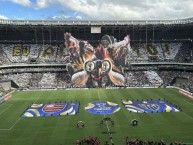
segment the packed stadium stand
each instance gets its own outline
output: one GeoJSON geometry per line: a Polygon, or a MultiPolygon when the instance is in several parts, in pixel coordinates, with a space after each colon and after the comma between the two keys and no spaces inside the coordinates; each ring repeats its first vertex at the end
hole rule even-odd
{"type": "MultiPolygon", "coordinates": [[[[191,92],[193,92],[193,45],[192,41],[193,27],[193,20],[191,19],[172,20],[166,21],[29,21],[17,20],[13,21],[9,20],[0,20],[0,77],[1,81],[11,80],[18,85],[19,89],[56,89],[74,87],[70,82],[70,77],[66,68],[67,64],[71,62],[69,51],[65,45],[64,40],[64,33],[69,32],[76,38],[80,40],[87,40],[95,49],[99,44],[103,36],[108,35],[113,36],[119,43],[126,35],[130,35],[131,43],[130,41],[131,51],[125,60],[124,72],[125,82],[125,86],[129,87],[144,86],[164,87],[170,85],[175,85],[191,92]],[[100,33],[91,32],[91,27],[97,27],[101,29],[100,33]]],[[[108,82],[106,86],[115,86],[108,82]]]]}
{"type": "MultiPolygon", "coordinates": [[[[68,52],[66,48],[62,45],[56,45],[24,44],[2,44],[0,47],[1,59],[0,57],[1,65],[9,64],[24,63],[67,63],[69,60],[68,52]]],[[[191,61],[192,54],[191,47],[191,43],[183,42],[176,43],[172,42],[166,43],[138,43],[138,42],[131,45],[132,47],[132,53],[129,59],[129,62],[133,62],[140,61],[144,62],[153,61],[161,61],[184,62],[191,61]]]]}

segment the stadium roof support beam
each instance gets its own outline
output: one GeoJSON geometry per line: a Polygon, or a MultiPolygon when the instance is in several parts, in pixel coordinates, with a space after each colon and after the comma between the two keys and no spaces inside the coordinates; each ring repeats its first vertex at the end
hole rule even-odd
{"type": "Polygon", "coordinates": [[[55,25],[53,26],[60,25],[90,25],[92,26],[101,25],[99,26],[104,25],[173,25],[188,24],[192,24],[193,22],[193,17],[191,18],[182,19],[170,20],[127,20],[129,21],[125,20],[69,20],[65,21],[47,20],[6,20],[0,19],[0,25],[6,24],[11,25],[55,25]]]}

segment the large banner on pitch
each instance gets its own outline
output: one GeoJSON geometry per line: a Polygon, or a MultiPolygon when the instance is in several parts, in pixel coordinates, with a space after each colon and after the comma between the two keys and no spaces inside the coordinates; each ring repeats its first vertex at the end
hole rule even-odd
{"type": "Polygon", "coordinates": [[[23,113],[22,117],[32,117],[49,116],[57,116],[70,115],[74,115],[78,113],[79,103],[77,102],[68,102],[64,103],[58,103],[42,104],[33,104],[23,113]]]}
{"type": "Polygon", "coordinates": [[[122,100],[122,101],[124,105],[127,109],[127,110],[131,112],[142,113],[150,113],[167,112],[180,112],[182,111],[178,106],[174,105],[169,102],[165,100],[144,100],[146,101],[142,100],[122,100]]]}
{"type": "Polygon", "coordinates": [[[85,106],[85,110],[90,113],[95,114],[103,115],[107,114],[111,114],[116,112],[120,110],[120,108],[118,104],[110,102],[91,102],[93,103],[89,103],[85,106]]]}

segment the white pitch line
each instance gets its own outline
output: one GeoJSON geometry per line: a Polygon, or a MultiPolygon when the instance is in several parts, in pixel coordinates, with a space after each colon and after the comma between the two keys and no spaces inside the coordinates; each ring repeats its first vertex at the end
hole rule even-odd
{"type": "Polygon", "coordinates": [[[16,121],[10,128],[6,129],[0,129],[0,130],[4,130],[7,131],[12,130],[13,127],[19,122],[21,118],[18,118],[16,121]]]}
{"type": "Polygon", "coordinates": [[[186,102],[192,105],[193,105],[193,103],[188,101],[189,100],[185,99],[186,102]]]}
{"type": "Polygon", "coordinates": [[[33,103],[33,104],[37,102],[39,100],[39,96],[33,103]]]}
{"type": "Polygon", "coordinates": [[[19,119],[10,127],[10,130],[19,122],[21,118],[17,118],[19,119]]]}
{"type": "Polygon", "coordinates": [[[0,113],[0,116],[2,114],[12,106],[14,104],[9,104],[9,107],[8,107],[3,111],[0,113]]]}
{"type": "MultiPolygon", "coordinates": [[[[107,129],[109,134],[110,131],[109,127],[107,123],[107,121],[105,121],[106,123],[107,129]]],[[[98,90],[97,89],[98,96],[101,103],[101,98],[100,98],[98,90]]],[[[104,115],[103,115],[105,119],[106,117],[105,113],[104,115]]],[[[111,138],[111,143],[113,143],[113,140],[111,138]]],[[[109,135],[110,137],[110,134],[109,135]]]]}
{"type": "MultiPolygon", "coordinates": [[[[6,129],[0,129],[1,130],[7,131],[12,130],[13,127],[19,122],[21,118],[18,118],[16,121],[10,128],[6,129]]],[[[39,97],[33,102],[34,103],[39,100],[39,97]]],[[[13,104],[12,103],[12,105],[13,105],[13,104]]]]}
{"type": "Polygon", "coordinates": [[[9,131],[11,129],[0,129],[1,132],[1,130],[4,131],[9,131]]]}

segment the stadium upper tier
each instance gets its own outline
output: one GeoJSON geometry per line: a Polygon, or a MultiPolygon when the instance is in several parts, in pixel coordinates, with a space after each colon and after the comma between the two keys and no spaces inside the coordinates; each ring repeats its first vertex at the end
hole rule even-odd
{"type": "MultiPolygon", "coordinates": [[[[65,64],[70,62],[70,57],[69,53],[67,49],[64,45],[51,45],[29,44],[1,44],[0,47],[0,64],[3,65],[13,64],[20,63],[26,63],[30,64],[35,63],[35,64],[48,63],[60,63],[65,64]]],[[[170,43],[133,43],[131,46],[131,50],[132,48],[131,54],[126,57],[125,60],[126,65],[131,63],[132,62],[150,62],[154,61],[159,62],[192,62],[192,56],[193,50],[192,43],[188,42],[172,42],[170,43]]]]}
{"type": "Polygon", "coordinates": [[[114,21],[89,20],[65,21],[51,21],[47,20],[43,21],[27,20],[0,20],[0,64],[27,63],[61,63],[65,64],[69,62],[70,58],[68,50],[64,44],[64,33],[68,32],[72,34],[72,36],[78,40],[83,40],[88,42],[93,48],[97,48],[102,42],[102,38],[106,35],[113,37],[116,42],[120,42],[129,34],[130,43],[132,52],[124,63],[128,64],[132,62],[144,62],[155,61],[164,62],[168,61],[177,62],[192,62],[193,58],[192,56],[193,50],[193,18],[186,18],[188,19],[168,20],[159,20],[121,21],[122,20],[114,21]],[[94,26],[96,31],[92,31],[94,26]]]}

